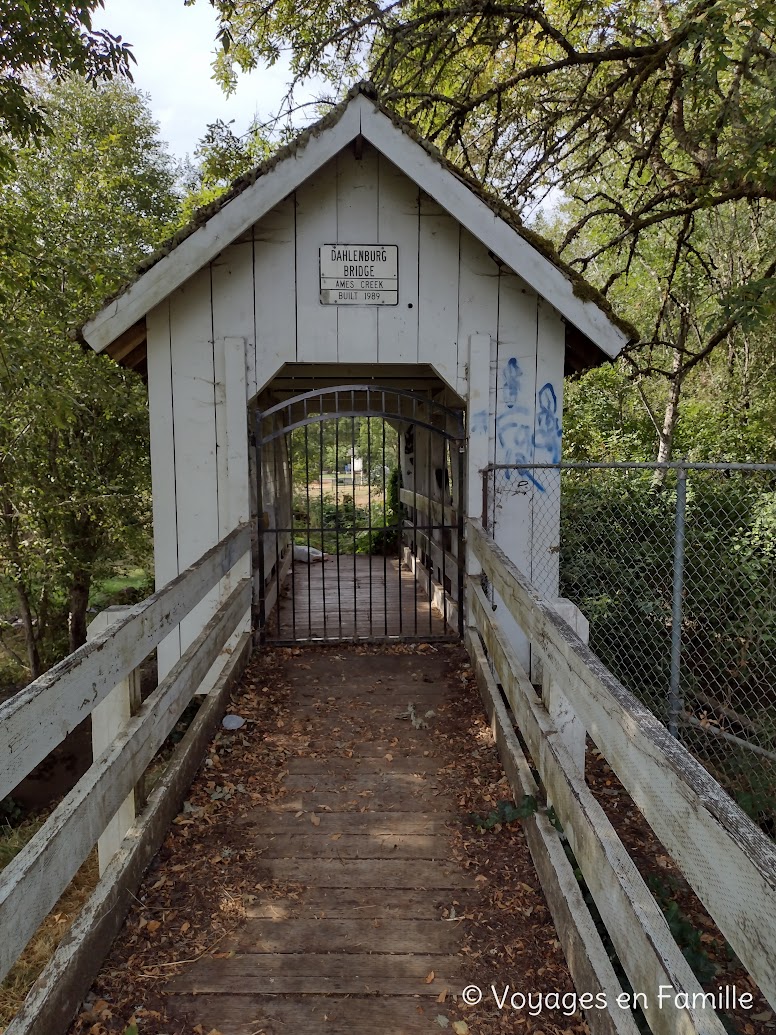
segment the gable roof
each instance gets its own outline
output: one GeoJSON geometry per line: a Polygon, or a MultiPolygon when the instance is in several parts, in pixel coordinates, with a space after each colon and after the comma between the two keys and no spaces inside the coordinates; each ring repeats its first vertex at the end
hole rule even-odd
{"type": "Polygon", "coordinates": [[[615,315],[607,299],[557,256],[551,243],[525,228],[515,212],[441,155],[410,126],[378,101],[371,85],[362,83],[353,88],[344,102],[247,175],[238,178],[218,200],[196,212],[194,218],[142,264],[135,279],[121,289],[80,331],[82,338],[97,352],[107,351],[115,359],[133,367],[132,357],[144,358],[145,315],[304,182],[311,175],[360,135],[398,167],[532,288],[553,305],[577,333],[571,335],[580,369],[617,355],[627,343],[638,338],[638,331],[615,315]]]}

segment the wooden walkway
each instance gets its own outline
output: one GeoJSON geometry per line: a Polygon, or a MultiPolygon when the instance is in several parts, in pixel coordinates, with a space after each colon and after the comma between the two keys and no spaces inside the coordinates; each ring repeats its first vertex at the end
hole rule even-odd
{"type": "Polygon", "coordinates": [[[374,1026],[382,1035],[404,1035],[433,1031],[445,998],[460,993],[462,932],[453,907],[474,879],[451,858],[449,821],[457,808],[445,788],[444,767],[451,762],[451,748],[434,736],[452,704],[437,652],[400,657],[348,656],[347,662],[332,651],[321,653],[302,652],[289,704],[295,730],[315,729],[303,752],[287,762],[283,793],[271,807],[253,810],[246,818],[244,832],[262,852],[255,876],[264,888],[287,888],[285,896],[274,890],[255,896],[243,926],[220,946],[224,959],[203,958],[167,984],[167,1009],[174,1015],[230,1035],[322,1030],[333,1035],[356,1035],[374,1026]],[[415,729],[410,718],[400,718],[411,701],[426,728],[415,729]]]}
{"type": "Polygon", "coordinates": [[[328,557],[326,562],[311,565],[296,563],[281,594],[279,610],[271,616],[268,626],[268,638],[280,640],[373,639],[403,636],[428,638],[441,637],[448,633],[441,611],[430,604],[428,595],[423,586],[397,558],[346,554],[328,557]]]}

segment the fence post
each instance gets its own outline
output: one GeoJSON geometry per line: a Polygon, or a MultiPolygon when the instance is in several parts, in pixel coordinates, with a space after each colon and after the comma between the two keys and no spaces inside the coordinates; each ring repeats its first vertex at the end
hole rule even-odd
{"type": "Polygon", "coordinates": [[[682,461],[677,469],[677,489],[674,540],[672,617],[669,702],[669,714],[668,729],[673,736],[678,737],[679,717],[683,706],[680,683],[681,673],[682,623],[686,516],[686,490],[687,468],[682,461]]]}
{"type": "MultiPolygon", "coordinates": [[[[91,715],[93,759],[98,758],[112,742],[140,706],[140,686],[139,673],[134,671],[118,684],[93,710],[91,715]]],[[[98,854],[99,872],[101,876],[118,849],[127,832],[134,823],[136,812],[135,790],[120,806],[98,840],[98,854]]],[[[126,606],[112,606],[97,614],[88,627],[87,636],[93,638],[123,617],[130,608],[126,606]]]]}

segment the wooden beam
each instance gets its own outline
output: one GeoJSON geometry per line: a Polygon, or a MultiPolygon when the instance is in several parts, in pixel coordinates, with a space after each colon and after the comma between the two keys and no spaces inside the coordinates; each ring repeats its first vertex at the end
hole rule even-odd
{"type": "Polygon", "coordinates": [[[400,489],[400,498],[401,502],[412,509],[416,509],[440,524],[456,526],[458,519],[457,511],[453,507],[432,499],[426,496],[408,489],[400,489]]]}
{"type": "Polygon", "coordinates": [[[489,602],[480,588],[474,585],[470,597],[472,614],[516,720],[584,877],[634,991],[648,995],[644,1013],[651,1030],[658,1035],[724,1035],[724,1029],[712,1010],[681,1009],[673,998],[658,1009],[656,999],[658,988],[670,989],[672,997],[681,994],[702,996],[702,989],[673,938],[664,917],[605,813],[593,796],[542,706],[504,633],[492,615],[489,602]]]}
{"type": "MultiPolygon", "coordinates": [[[[558,834],[544,811],[539,812],[522,820],[522,826],[575,987],[579,993],[592,993],[594,1003],[600,994],[609,1008],[585,1010],[585,1018],[593,1035],[637,1035],[638,1030],[631,1012],[615,1006],[622,990],[558,834]]],[[[465,645],[470,656],[486,714],[495,738],[502,763],[517,803],[527,794],[538,799],[540,793],[513,727],[511,720],[492,675],[476,627],[466,626],[465,645]]]]}
{"type": "Polygon", "coordinates": [[[250,579],[242,580],[154,692],[146,699],[137,715],[131,719],[106,751],[98,758],[22,851],[5,867],[0,888],[0,928],[6,933],[0,941],[0,981],[5,977],[39,925],[58,900],[118,808],[139,781],[250,605],[250,579]]]}
{"type": "Polygon", "coordinates": [[[467,540],[502,600],[567,693],[584,726],[653,830],[675,861],[769,1002],[776,1008],[776,924],[760,922],[762,917],[776,917],[776,846],[728,796],[721,786],[641,702],[622,685],[537,592],[504,553],[486,534],[480,523],[469,520],[467,540]]]}
{"type": "Polygon", "coordinates": [[[106,351],[118,364],[147,341],[147,330],[145,316],[141,319],[110,344],[106,351]]]}
{"type": "Polygon", "coordinates": [[[230,570],[250,548],[250,527],[243,524],[166,586],[132,608],[125,617],[80,648],[0,706],[0,799],[10,793],[26,775],[60,743],[124,677],[133,671],[230,570]]]}
{"type": "Polygon", "coordinates": [[[66,1030],[120,930],[144,873],[167,833],[201,764],[207,745],[225,713],[232,687],[241,675],[250,654],[251,636],[245,633],[216,685],[202,704],[150,796],[146,808],[124,840],[120,848],[6,1031],[6,1035],[51,1035],[66,1030]]]}

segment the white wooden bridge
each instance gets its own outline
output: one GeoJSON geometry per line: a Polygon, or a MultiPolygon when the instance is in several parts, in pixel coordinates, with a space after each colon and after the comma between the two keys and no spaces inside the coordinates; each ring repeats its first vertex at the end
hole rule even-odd
{"type": "MultiPolygon", "coordinates": [[[[469,521],[466,542],[541,662],[542,687],[532,685],[476,577],[468,581],[465,638],[482,697],[516,801],[530,793],[552,804],[631,988],[655,995],[662,988],[662,1007],[644,1011],[653,1032],[722,1035],[723,1027],[671,935],[663,915],[617,835],[588,788],[581,768],[587,731],[770,1003],[776,1003],[773,962],[776,957],[776,850],[701,767],[600,663],[556,612],[537,593],[476,521],[469,521]]],[[[91,768],[2,875],[0,895],[0,973],[6,974],[99,838],[102,872],[98,886],[6,1034],[64,1032],[122,923],[136,886],[175,817],[253,645],[249,634],[243,633],[144,810],[135,818],[125,812],[135,786],[239,623],[251,596],[247,579],[233,579],[218,610],[153,693],[128,717],[121,702],[128,699],[131,674],[211,589],[237,569],[250,547],[249,528],[236,530],[168,586],[153,595],[3,706],[0,739],[0,795],[5,795],[88,715],[97,716],[99,728],[115,726],[91,768]]],[[[543,809],[525,821],[526,837],[578,992],[602,993],[612,1005],[623,992],[554,826],[543,809]]],[[[630,1010],[589,1011],[591,1032],[636,1032],[630,1010]]]]}
{"type": "MultiPolygon", "coordinates": [[[[552,472],[525,478],[523,464],[552,465],[560,459],[564,376],[616,357],[635,332],[503,204],[440,157],[364,87],[355,88],[345,103],[229,191],[146,263],[143,273],[82,328],[85,342],[148,377],[157,593],[95,632],[92,640],[0,708],[0,800],[85,719],[93,717],[94,764],[0,877],[0,978],[6,975],[94,846],[99,842],[101,881],[5,1035],[57,1035],[66,1031],[127,913],[134,891],[176,816],[250,653],[276,633],[289,641],[406,635],[464,642],[515,799],[536,796],[542,808],[524,821],[526,837],[577,990],[609,1004],[585,1013],[591,1032],[636,1035],[634,1014],[616,1004],[625,984],[650,998],[645,1021],[656,1035],[724,1035],[723,1021],[703,994],[656,901],[584,778],[587,737],[603,756],[772,1008],[776,1006],[776,848],[703,769],[599,662],[578,635],[585,623],[558,599],[557,509],[546,518],[544,547],[534,534],[534,498],[548,490],[552,472]],[[301,483],[306,544],[323,535],[323,422],[350,421],[349,467],[355,471],[355,421],[378,419],[395,437],[402,541],[396,558],[357,559],[357,543],[314,576],[293,569],[301,483]],[[133,790],[195,694],[204,702],[143,810],[135,816],[133,790]],[[487,532],[481,473],[492,463],[517,473],[499,499],[498,522],[487,532]],[[136,700],[134,672],[152,652],[157,657],[158,687],[143,701],[136,700]],[[591,913],[552,817],[560,824],[593,905],[591,913]],[[317,441],[319,466],[309,471],[310,443],[317,441]],[[293,438],[303,442],[302,483],[293,438]],[[311,482],[320,494],[316,519],[311,482]]],[[[381,994],[430,995],[411,966],[399,981],[394,953],[384,952],[370,1001],[376,1010],[381,994]]],[[[362,1002],[350,1027],[354,1035],[370,1022],[362,1002]]],[[[318,973],[317,994],[326,995],[333,970],[318,973]]],[[[423,838],[417,815],[406,837],[423,838]]],[[[391,1030],[408,1035],[406,1012],[391,1030]]],[[[255,992],[272,998],[270,977],[255,992]]],[[[342,474],[336,439],[334,478],[342,474]]]]}

